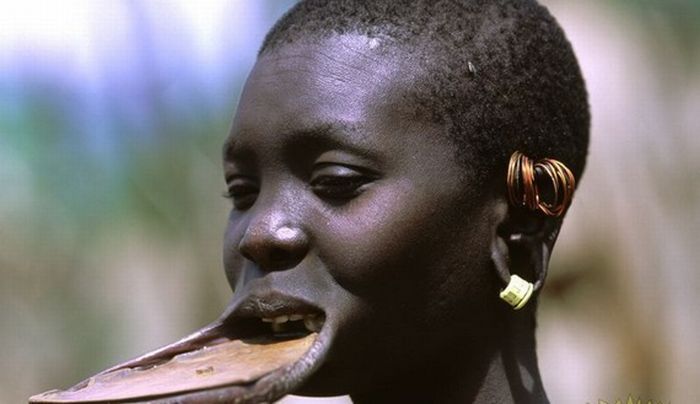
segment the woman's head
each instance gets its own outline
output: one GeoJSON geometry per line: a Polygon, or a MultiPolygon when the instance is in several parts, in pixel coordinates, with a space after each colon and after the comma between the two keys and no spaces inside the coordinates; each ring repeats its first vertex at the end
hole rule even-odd
{"type": "Polygon", "coordinates": [[[517,150],[535,159],[550,157],[564,162],[579,179],[585,162],[589,120],[585,89],[572,50],[553,18],[533,1],[494,0],[486,1],[309,0],[298,3],[269,33],[244,88],[224,151],[224,170],[232,207],[225,234],[223,263],[235,296],[221,319],[175,344],[109,370],[65,392],[50,392],[38,398],[128,400],[179,395],[178,402],[267,402],[289,393],[370,395],[377,402],[544,402],[534,351],[534,303],[516,314],[498,296],[508,272],[532,281],[543,278],[561,220],[508,204],[505,179],[509,156],[517,150]],[[232,362],[248,360],[253,365],[225,370],[232,362]]]}
{"type": "Polygon", "coordinates": [[[440,135],[441,126],[415,118],[407,95],[410,91],[410,66],[393,57],[374,58],[367,37],[352,34],[329,38],[314,44],[296,43],[262,56],[248,79],[225,151],[225,171],[234,205],[225,239],[226,270],[239,298],[265,298],[270,305],[289,297],[304,300],[325,311],[326,327],[334,327],[333,350],[317,384],[339,394],[351,383],[381,379],[434,357],[436,347],[485,329],[481,310],[497,293],[488,270],[490,234],[497,221],[491,198],[483,198],[455,160],[453,143],[440,135]]]}
{"type": "MultiPolygon", "coordinates": [[[[481,357],[502,330],[503,303],[498,300],[499,279],[493,272],[492,246],[503,231],[514,233],[543,228],[545,220],[535,215],[510,221],[505,194],[505,175],[508,158],[515,149],[537,157],[555,157],[567,163],[579,178],[584,164],[588,133],[588,112],[582,79],[568,42],[548,12],[533,2],[492,1],[486,2],[304,1],[283,17],[268,35],[243,92],[224,153],[226,178],[234,205],[225,238],[224,256],[227,275],[236,292],[233,307],[252,305],[264,319],[266,310],[260,308],[298,299],[324,312],[330,354],[307,387],[307,392],[336,394],[368,390],[371,385],[418,374],[417,368],[448,369],[455,354],[473,356],[474,378],[483,373],[481,357]]],[[[550,221],[549,234],[560,223],[550,221]]]]}

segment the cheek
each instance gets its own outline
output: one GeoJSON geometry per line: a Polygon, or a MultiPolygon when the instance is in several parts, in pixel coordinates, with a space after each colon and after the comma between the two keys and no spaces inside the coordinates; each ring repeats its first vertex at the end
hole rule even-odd
{"type": "Polygon", "coordinates": [[[229,217],[227,226],[224,234],[223,245],[223,261],[226,277],[231,288],[234,289],[242,271],[244,260],[243,256],[239,253],[238,246],[245,227],[241,220],[235,218],[235,211],[232,211],[229,217]]]}
{"type": "Polygon", "coordinates": [[[356,292],[368,291],[375,288],[386,292],[387,284],[398,287],[402,285],[414,285],[425,277],[426,273],[441,255],[443,247],[438,241],[439,233],[448,233],[452,230],[443,226],[445,210],[451,208],[437,202],[444,199],[424,190],[420,192],[407,182],[395,184],[358,201],[328,221],[327,234],[318,242],[325,243],[319,247],[319,255],[335,279],[346,289],[356,292]]]}

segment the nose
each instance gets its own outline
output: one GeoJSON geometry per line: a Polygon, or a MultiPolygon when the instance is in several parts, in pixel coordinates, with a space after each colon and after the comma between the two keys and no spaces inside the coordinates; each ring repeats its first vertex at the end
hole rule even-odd
{"type": "Polygon", "coordinates": [[[285,217],[282,212],[260,212],[263,213],[252,218],[238,246],[240,253],[247,259],[254,262],[264,271],[278,271],[293,268],[304,259],[308,251],[308,238],[306,232],[293,219],[285,217]]]}

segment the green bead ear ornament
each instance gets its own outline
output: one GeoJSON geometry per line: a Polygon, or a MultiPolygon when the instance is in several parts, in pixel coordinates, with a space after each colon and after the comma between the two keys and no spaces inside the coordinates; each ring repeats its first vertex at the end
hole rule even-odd
{"type": "Polygon", "coordinates": [[[514,310],[518,310],[525,306],[534,292],[534,285],[527,281],[517,275],[511,275],[509,284],[500,293],[500,298],[512,306],[514,310]]]}

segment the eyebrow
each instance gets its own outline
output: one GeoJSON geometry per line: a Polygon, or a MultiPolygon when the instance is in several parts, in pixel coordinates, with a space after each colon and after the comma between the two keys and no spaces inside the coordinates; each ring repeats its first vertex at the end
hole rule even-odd
{"type": "MultiPolygon", "coordinates": [[[[302,148],[311,147],[326,149],[337,148],[367,158],[374,160],[378,157],[377,147],[368,138],[367,134],[358,125],[344,121],[331,121],[310,127],[284,132],[281,137],[284,141],[283,147],[298,147],[302,148]]],[[[246,131],[244,130],[229,136],[223,146],[223,154],[224,160],[245,160],[251,153],[250,149],[239,141],[240,135],[246,131]]]]}

